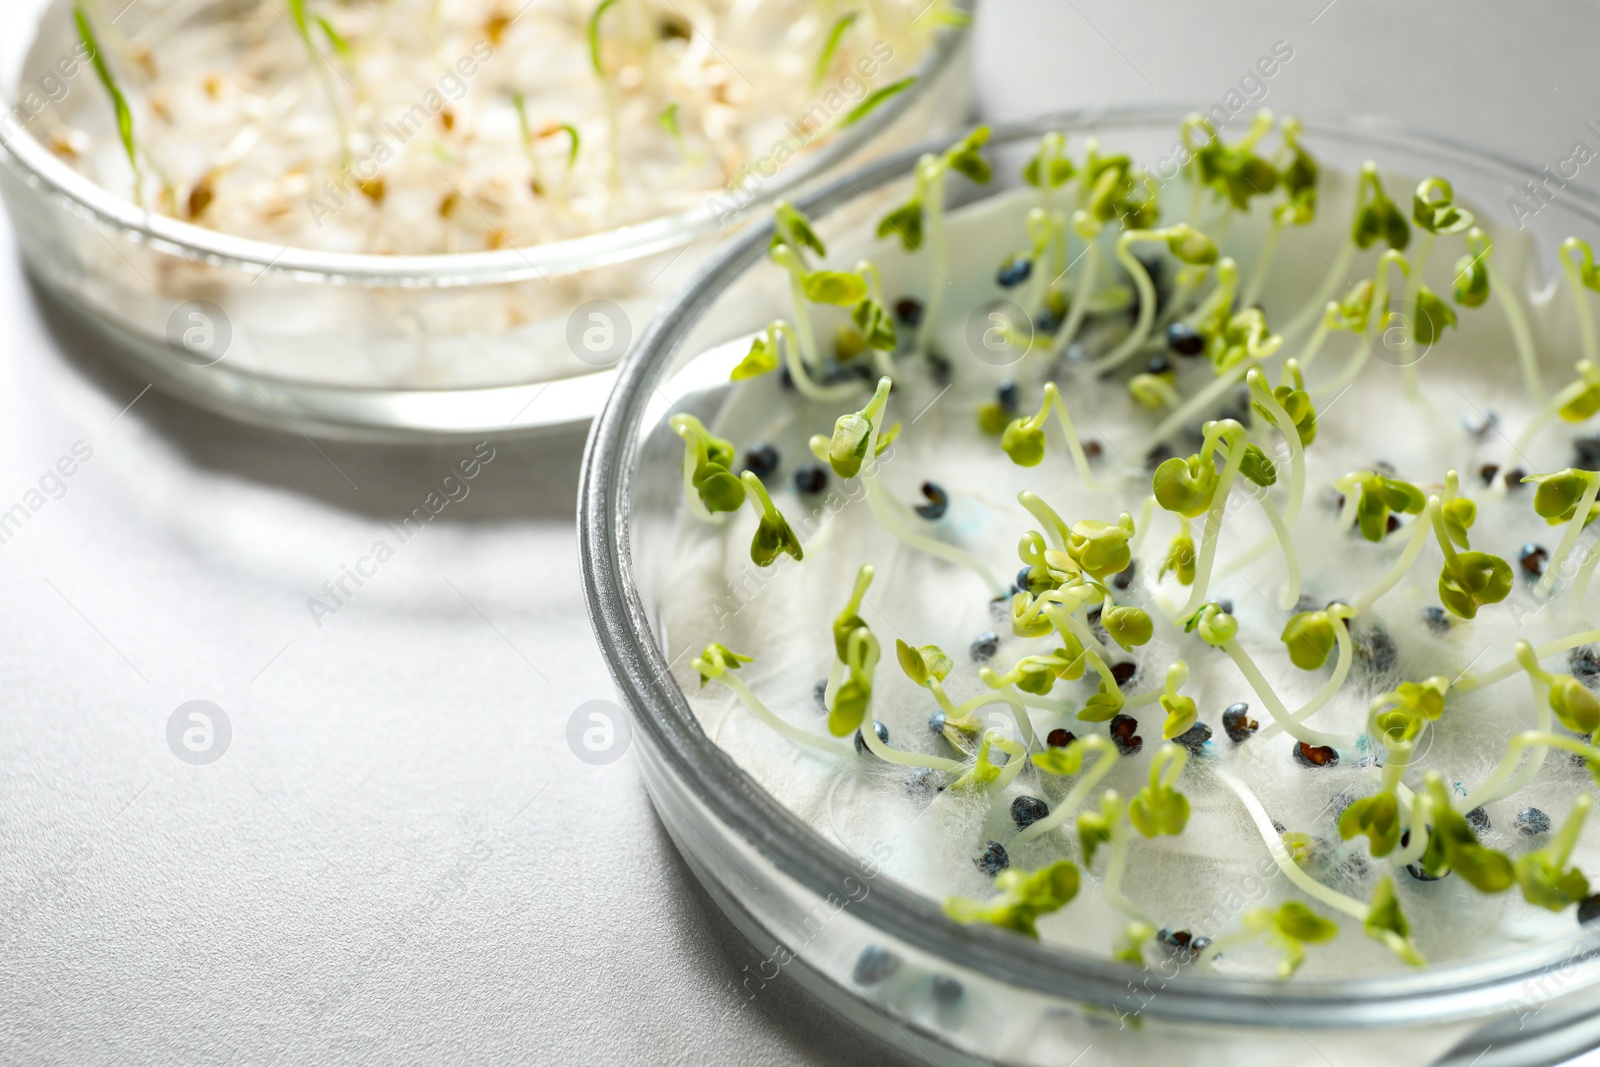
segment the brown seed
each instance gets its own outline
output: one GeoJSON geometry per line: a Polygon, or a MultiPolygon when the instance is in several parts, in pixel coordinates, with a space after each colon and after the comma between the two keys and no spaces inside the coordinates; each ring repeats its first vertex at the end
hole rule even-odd
{"type": "Polygon", "coordinates": [[[1316,767],[1328,767],[1337,765],[1339,761],[1338,753],[1332,748],[1327,746],[1313,746],[1303,742],[1297,744],[1295,751],[1296,759],[1304,765],[1316,767]]]}
{"type": "Polygon", "coordinates": [[[1064,728],[1056,728],[1049,732],[1046,739],[1049,746],[1055,748],[1065,748],[1077,739],[1072,732],[1064,728]]]}
{"type": "Polygon", "coordinates": [[[1499,467],[1495,464],[1485,464],[1480,469],[1480,476],[1485,486],[1490,485],[1499,472],[1499,467]]]}

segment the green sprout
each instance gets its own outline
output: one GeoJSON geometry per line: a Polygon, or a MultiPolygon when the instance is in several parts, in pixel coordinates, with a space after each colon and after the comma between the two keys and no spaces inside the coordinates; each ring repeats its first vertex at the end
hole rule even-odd
{"type": "Polygon", "coordinates": [[[1567,820],[1546,846],[1518,857],[1513,864],[1514,877],[1526,900],[1531,904],[1553,911],[1559,911],[1586,898],[1590,891],[1588,879],[1576,868],[1566,865],[1592,803],[1588,796],[1578,796],[1567,820]]]}
{"type": "MultiPolygon", "coordinates": [[[[321,84],[338,129],[341,146],[341,170],[348,171],[351,163],[350,133],[344,109],[328,71],[325,58],[314,42],[306,7],[306,0],[287,0],[291,21],[299,36],[321,84]]],[[[331,32],[332,27],[319,17],[318,21],[332,40],[339,35],[331,32]]],[[[333,45],[338,49],[339,45],[336,40],[333,45]]]]}
{"type": "Polygon", "coordinates": [[[1343,621],[1336,622],[1327,610],[1299,612],[1289,619],[1279,638],[1288,649],[1291,661],[1302,670],[1321,669],[1337,645],[1336,626],[1343,626],[1343,621]]]}
{"type": "Polygon", "coordinates": [[[1181,834],[1187,825],[1191,805],[1186,797],[1173,787],[1181,777],[1188,761],[1188,751],[1181,745],[1165,744],[1151,762],[1146,786],[1129,801],[1127,813],[1132,825],[1145,837],[1181,834]]]}
{"type": "Polygon", "coordinates": [[[1419,864],[1427,874],[1438,876],[1453,870],[1475,888],[1485,893],[1502,893],[1514,883],[1514,873],[1512,861],[1503,854],[1481,844],[1468,821],[1452,805],[1445,781],[1436,773],[1430,771],[1425,780],[1432,829],[1419,864]]]}
{"type": "Polygon", "coordinates": [[[889,100],[912,88],[918,81],[918,76],[912,75],[875,90],[844,116],[840,123],[841,127],[849,127],[855,125],[872,113],[889,100]]]}
{"type": "Polygon", "coordinates": [[[787,554],[799,562],[803,557],[802,546],[784,517],[774,504],[759,477],[749,470],[742,473],[742,480],[748,491],[747,498],[759,517],[758,527],[751,543],[750,553],[752,561],[761,567],[769,567],[780,554],[787,554]]]}
{"type": "Polygon", "coordinates": [[[1001,449],[1019,466],[1035,466],[1042,462],[1045,452],[1046,438],[1044,427],[1050,415],[1054,413],[1062,430],[1080,480],[1091,489],[1100,489],[1104,487],[1091,471],[1088,458],[1067,408],[1067,404],[1054,382],[1047,382],[1043,391],[1043,400],[1037,414],[1016,418],[1004,430],[1001,441],[1001,449]]]}
{"type": "Polygon", "coordinates": [[[113,104],[119,138],[133,174],[133,193],[136,204],[143,206],[143,180],[131,109],[101,49],[88,13],[82,3],[73,6],[73,15],[77,33],[99,81],[113,104]]]}
{"type": "Polygon", "coordinates": [[[1535,511],[1551,525],[1566,522],[1566,529],[1555,551],[1547,562],[1544,574],[1537,588],[1537,595],[1543,598],[1550,594],[1563,565],[1575,547],[1583,529],[1600,516],[1596,501],[1600,494],[1600,473],[1569,468],[1553,474],[1527,477],[1523,480],[1537,482],[1534,504],[1535,511]]]}
{"type": "Polygon", "coordinates": [[[692,662],[692,666],[698,673],[702,689],[713,679],[722,677],[725,671],[739,670],[742,664],[753,662],[753,657],[740,655],[720,644],[713,643],[706,646],[700,657],[692,662]]]}
{"type": "Polygon", "coordinates": [[[1276,973],[1280,979],[1289,979],[1304,961],[1304,945],[1332,940],[1339,932],[1336,924],[1312,911],[1309,907],[1297,901],[1287,901],[1277,909],[1257,908],[1245,914],[1243,922],[1247,930],[1265,939],[1281,953],[1276,973]]]}
{"type": "Polygon", "coordinates": [[[1140,350],[1148,338],[1155,319],[1157,296],[1147,267],[1133,252],[1134,245],[1141,243],[1162,243],[1178,261],[1194,266],[1211,266],[1219,261],[1217,246],[1211,238],[1186,222],[1161,229],[1127,229],[1119,236],[1115,248],[1115,256],[1134,284],[1139,296],[1139,313],[1133,329],[1116,347],[1091,366],[1096,373],[1103,373],[1120,365],[1140,350]]]}
{"type": "Polygon", "coordinates": [[[845,36],[860,16],[858,11],[850,11],[839,17],[832,25],[822,47],[813,70],[812,89],[820,88],[827,76],[845,36]]]}
{"type": "Polygon", "coordinates": [[[1020,773],[1027,747],[1022,743],[1012,740],[995,730],[989,730],[982,735],[977,748],[973,765],[950,785],[950,791],[959,794],[1003,785],[1020,773]],[[1008,757],[1006,764],[996,764],[990,755],[994,749],[998,749],[1008,757]]]}
{"type": "Polygon", "coordinates": [[[1037,919],[1066,906],[1079,893],[1080,871],[1070,860],[1059,860],[1035,872],[1026,872],[1014,867],[1001,871],[994,881],[1000,896],[991,902],[983,903],[952,897],[945,902],[944,910],[949,917],[962,924],[987,923],[1037,939],[1037,919]]]}
{"type": "Polygon", "coordinates": [[[1365,250],[1381,239],[1394,251],[1404,251],[1410,240],[1410,228],[1404,215],[1384,189],[1375,164],[1369,161],[1363,165],[1360,177],[1359,202],[1352,229],[1352,239],[1357,248],[1365,250]]]}
{"type": "Polygon", "coordinates": [[[881,379],[871,399],[863,409],[839,417],[836,421],[834,431],[828,447],[827,457],[831,467],[840,478],[853,479],[861,470],[869,445],[873,441],[876,421],[881,417],[887,404],[890,388],[889,379],[881,379]]]}
{"type": "Polygon", "coordinates": [[[745,505],[745,484],[732,471],[737,455],[732,443],[711,434],[700,420],[691,415],[680,414],[672,417],[669,424],[685,443],[683,474],[685,494],[692,510],[702,519],[709,520],[718,512],[736,512],[745,505]]]}
{"type": "Polygon", "coordinates": [[[1579,324],[1584,359],[1591,363],[1600,363],[1600,342],[1597,337],[1594,319],[1585,290],[1600,292],[1600,266],[1596,262],[1592,248],[1586,240],[1570,236],[1561,245],[1560,258],[1579,324]]]}
{"type": "MultiPolygon", "coordinates": [[[[880,223],[876,232],[880,240],[896,235],[907,253],[919,250],[926,241],[929,246],[928,262],[930,267],[929,296],[915,340],[914,351],[919,356],[928,357],[941,314],[949,257],[948,242],[945,225],[945,193],[948,174],[953,170],[978,184],[985,184],[992,179],[992,170],[981,151],[991,135],[988,126],[979,126],[940,155],[928,154],[920,158],[915,168],[913,190],[908,199],[891,210],[880,223]]],[[[857,110],[873,101],[870,96],[857,110]]]]}
{"type": "Polygon", "coordinates": [[[1410,926],[1400,907],[1392,878],[1384,876],[1376,883],[1363,929],[1369,936],[1381,942],[1403,961],[1412,966],[1424,966],[1426,962],[1411,940],[1410,926]]]}
{"type": "Polygon", "coordinates": [[[1183,735],[1194,725],[1198,718],[1197,704],[1192,698],[1181,694],[1179,690],[1189,679],[1189,666],[1184,660],[1178,660],[1169,666],[1165,676],[1163,690],[1157,702],[1166,714],[1162,734],[1164,740],[1171,740],[1183,735]]]}
{"type": "Polygon", "coordinates": [[[1354,499],[1355,517],[1362,535],[1367,541],[1380,542],[1387,536],[1390,516],[1394,513],[1413,515],[1421,514],[1427,503],[1427,498],[1420,489],[1410,483],[1370,471],[1359,471],[1336,480],[1335,487],[1350,500],[1354,499]]]}
{"type": "Polygon", "coordinates": [[[1224,144],[1207,118],[1192,116],[1183,123],[1181,135],[1192,156],[1192,164],[1199,184],[1209,186],[1218,198],[1228,201],[1237,211],[1248,211],[1251,198],[1268,195],[1278,187],[1281,175],[1269,162],[1256,153],[1255,148],[1273,125],[1274,118],[1270,110],[1258,112],[1245,136],[1233,145],[1224,144]],[[1197,145],[1190,141],[1191,130],[1203,133],[1207,140],[1197,145]]]}
{"type": "Polygon", "coordinates": [[[1116,523],[1108,523],[1096,520],[1084,520],[1074,524],[1068,533],[1066,551],[1068,555],[1085,573],[1098,580],[1103,581],[1127,569],[1131,561],[1131,551],[1129,544],[1134,532],[1134,524],[1131,514],[1123,512],[1116,523]]]}

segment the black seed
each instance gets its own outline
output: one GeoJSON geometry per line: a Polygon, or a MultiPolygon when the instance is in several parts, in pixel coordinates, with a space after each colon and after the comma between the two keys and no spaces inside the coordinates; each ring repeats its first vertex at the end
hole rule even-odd
{"type": "Polygon", "coordinates": [[[1576,647],[1570,654],[1568,661],[1570,673],[1586,686],[1593,688],[1600,679],[1600,655],[1592,645],[1576,647]]]}
{"type": "MultiPolygon", "coordinates": [[[[887,744],[889,740],[889,732],[887,726],[879,720],[873,720],[873,729],[881,743],[887,744]]],[[[854,743],[857,752],[862,755],[872,755],[871,751],[867,746],[861,730],[857,729],[855,736],[854,743]]]]}
{"type": "Polygon", "coordinates": [[[1204,723],[1197,721],[1191,728],[1184,733],[1172,739],[1176,743],[1186,748],[1192,753],[1196,753],[1212,738],[1212,729],[1204,723]]]}
{"type": "Polygon", "coordinates": [[[1380,459],[1374,461],[1373,466],[1374,471],[1391,478],[1399,477],[1397,471],[1393,464],[1385,460],[1380,459]]]}
{"type": "Polygon", "coordinates": [[[1031,276],[1032,264],[1031,260],[1019,257],[1011,259],[996,273],[996,283],[1003,288],[1013,288],[1023,283],[1031,276]]]}
{"type": "Polygon", "coordinates": [[[1527,807],[1518,812],[1514,820],[1514,826],[1521,833],[1528,836],[1536,836],[1548,833],[1551,827],[1550,817],[1540,809],[1533,807],[1527,807]]]}
{"type": "Polygon", "coordinates": [[[787,363],[782,363],[779,368],[779,376],[780,384],[783,390],[791,392],[796,390],[795,384],[787,363]]]}
{"type": "Polygon", "coordinates": [[[1484,808],[1480,806],[1467,812],[1464,817],[1467,821],[1478,834],[1490,833],[1491,827],[1490,818],[1484,808]]]}
{"type": "Polygon", "coordinates": [[[1001,409],[1008,413],[1014,413],[1018,408],[1020,401],[1020,388],[1014,380],[1006,379],[1000,382],[996,391],[996,400],[1001,409]]]}
{"type": "Polygon", "coordinates": [[[1149,374],[1156,375],[1163,375],[1171,372],[1173,368],[1171,361],[1166,356],[1156,355],[1148,361],[1146,370],[1149,374]]]}
{"type": "Polygon", "coordinates": [[[776,449],[769,444],[762,443],[752,446],[745,454],[745,468],[763,480],[776,471],[780,463],[780,456],[776,449]]]}
{"type": "Polygon", "coordinates": [[[975,638],[970,647],[970,654],[973,661],[982,662],[989,660],[997,653],[1000,640],[998,634],[993,631],[986,631],[975,638]]]}
{"type": "Polygon", "coordinates": [[[1142,750],[1142,737],[1137,735],[1138,723],[1133,717],[1123,714],[1119,714],[1110,719],[1109,728],[1111,738],[1123,755],[1130,755],[1142,750]]]}
{"type": "Polygon", "coordinates": [[[1600,917],[1600,893],[1588,897],[1579,903],[1577,910],[1578,921],[1582,924],[1587,924],[1600,917]]]}
{"type": "Polygon", "coordinates": [[[1462,426],[1471,437],[1482,438],[1491,430],[1498,426],[1499,420],[1497,413],[1491,409],[1479,414],[1462,417],[1462,426]]]}
{"type": "Polygon", "coordinates": [[[1333,748],[1326,746],[1315,746],[1300,742],[1295,745],[1294,754],[1297,761],[1306,767],[1329,767],[1336,766],[1340,760],[1338,754],[1333,748]]]}
{"type": "Polygon", "coordinates": [[[1031,572],[1031,567],[1025,566],[1019,570],[1015,583],[1015,588],[1019,591],[1028,592],[1031,572]]]}
{"type": "Polygon", "coordinates": [[[1394,640],[1385,629],[1375,626],[1364,630],[1355,637],[1353,650],[1356,658],[1368,672],[1378,675],[1384,675],[1394,671],[1398,657],[1398,650],[1394,640]]]}
{"type": "Polygon", "coordinates": [[[1138,665],[1131,661],[1122,661],[1112,666],[1113,677],[1119,686],[1126,686],[1137,675],[1138,665]]]}
{"type": "Polygon", "coordinates": [[[1500,470],[1498,464],[1484,464],[1480,469],[1479,473],[1482,481],[1485,486],[1491,485],[1500,470]]]}
{"type": "Polygon", "coordinates": [[[875,984],[893,975],[900,968],[901,962],[898,956],[876,945],[869,945],[857,959],[854,969],[853,976],[856,983],[863,986],[875,984]]]}
{"type": "Polygon", "coordinates": [[[828,711],[826,700],[827,679],[821,679],[815,685],[813,689],[813,697],[815,705],[819,711],[824,712],[828,711]]]}
{"type": "Polygon", "coordinates": [[[1195,936],[1187,929],[1174,931],[1169,928],[1162,928],[1156,935],[1157,942],[1170,950],[1173,955],[1186,961],[1196,959],[1211,943],[1211,939],[1203,936],[1195,936]]]}
{"type": "Polygon", "coordinates": [[[1205,345],[1205,338],[1190,326],[1182,322],[1174,322],[1166,329],[1166,342],[1170,350],[1181,356],[1198,356],[1203,352],[1205,345]]]}
{"type": "Polygon", "coordinates": [[[927,798],[942,790],[942,785],[938,782],[937,773],[930,768],[915,768],[907,780],[907,794],[915,799],[927,798]]]}
{"type": "Polygon", "coordinates": [[[1091,627],[1099,627],[1102,615],[1103,605],[1096,605],[1088,610],[1085,615],[1085,619],[1091,627]]]}
{"type": "Polygon", "coordinates": [[[793,476],[794,485],[799,492],[807,494],[821,493],[827,486],[827,471],[822,465],[815,463],[807,463],[796,469],[793,476]]]}
{"type": "Polygon", "coordinates": [[[1051,310],[1047,308],[1040,311],[1035,320],[1035,325],[1038,331],[1043,334],[1054,334],[1061,324],[1063,318],[1051,310]]]}
{"type": "Polygon", "coordinates": [[[1387,517],[1385,533],[1387,535],[1395,532],[1401,528],[1401,522],[1399,516],[1392,512],[1387,517]]]}
{"type": "Polygon", "coordinates": [[[1245,741],[1259,729],[1258,723],[1248,716],[1249,705],[1241,702],[1233,704],[1224,711],[1222,721],[1224,729],[1230,739],[1236,743],[1245,741]]]}
{"type": "Polygon", "coordinates": [[[997,876],[999,872],[1010,866],[1009,856],[1003,845],[996,841],[990,841],[983,854],[974,861],[979,871],[990,878],[997,876]]]}
{"type": "MultiPolygon", "coordinates": [[[[1430,874],[1419,864],[1408,864],[1406,870],[1416,880],[1426,882],[1437,881],[1447,876],[1451,872],[1447,871],[1437,874],[1430,874]]],[[[1403,849],[1409,845],[1410,835],[1409,829],[1402,832],[1400,839],[1400,845],[1403,849]]],[[[1430,824],[1427,828],[1431,835],[1433,828],[1430,824]]]]}
{"type": "Polygon", "coordinates": [[[1065,748],[1076,740],[1075,734],[1064,728],[1056,728],[1049,732],[1046,739],[1048,746],[1055,748],[1065,748]]]}
{"type": "Polygon", "coordinates": [[[1049,806],[1041,799],[1025,795],[1014,798],[1010,808],[1011,818],[1019,830],[1024,829],[1049,815],[1049,806]]]}
{"type": "Polygon", "coordinates": [[[960,1002],[964,994],[964,989],[961,983],[956,979],[947,975],[935,975],[932,980],[931,987],[931,995],[934,1002],[939,1005],[947,1008],[952,1007],[960,1002]]]}
{"type": "Polygon", "coordinates": [[[936,710],[930,716],[928,722],[928,726],[931,733],[941,735],[947,723],[947,714],[942,710],[936,710]]]}
{"type": "Polygon", "coordinates": [[[1451,627],[1448,614],[1440,606],[1430,606],[1422,609],[1421,615],[1425,623],[1432,632],[1439,634],[1448,632],[1451,627]]]}
{"type": "Polygon", "coordinates": [[[1575,452],[1575,460],[1573,466],[1579,469],[1591,471],[1600,471],[1600,437],[1580,437],[1573,441],[1575,452]]]}
{"type": "Polygon", "coordinates": [[[920,325],[923,315],[923,304],[915,298],[907,296],[897,300],[894,306],[894,312],[897,319],[902,323],[913,328],[920,325]]]}
{"type": "Polygon", "coordinates": [[[947,511],[949,503],[949,497],[945,490],[936,483],[929,481],[922,483],[921,491],[928,503],[918,504],[914,509],[919,516],[929,521],[936,521],[944,516],[947,511]]]}
{"type": "Polygon", "coordinates": [[[1332,813],[1333,822],[1337,823],[1345,811],[1356,799],[1347,789],[1335,795],[1329,802],[1328,806],[1332,813]]]}
{"type": "Polygon", "coordinates": [[[1519,552],[1519,562],[1523,570],[1530,576],[1538,576],[1542,575],[1549,558],[1549,552],[1541,546],[1531,542],[1523,545],[1519,552]]]}
{"type": "Polygon", "coordinates": [[[1523,488],[1523,478],[1526,477],[1526,471],[1519,467],[1516,467],[1506,472],[1504,476],[1504,481],[1507,489],[1513,492],[1523,488]]]}
{"type": "Polygon", "coordinates": [[[1137,567],[1135,562],[1130,560],[1129,566],[1112,578],[1112,585],[1119,590],[1125,591],[1130,588],[1136,576],[1137,567]]]}
{"type": "Polygon", "coordinates": [[[1223,598],[1215,602],[1224,614],[1233,615],[1235,605],[1231,598],[1223,598]]]}
{"type": "Polygon", "coordinates": [[[1004,595],[990,599],[989,606],[991,618],[997,624],[1009,624],[1011,616],[1011,595],[1004,595]]]}
{"type": "Polygon", "coordinates": [[[927,365],[931,379],[941,385],[949,383],[952,369],[949,359],[937,352],[930,352],[926,358],[927,365]]]}

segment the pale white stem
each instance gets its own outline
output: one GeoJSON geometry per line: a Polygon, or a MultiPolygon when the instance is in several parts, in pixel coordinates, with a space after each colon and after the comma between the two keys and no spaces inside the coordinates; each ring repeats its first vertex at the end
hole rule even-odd
{"type": "Polygon", "coordinates": [[[1270,817],[1254,794],[1245,784],[1226,772],[1218,770],[1217,775],[1235,794],[1247,811],[1261,836],[1269,853],[1283,874],[1299,889],[1330,907],[1342,912],[1362,922],[1367,919],[1369,912],[1367,905],[1318,882],[1301,869],[1286,849],[1270,817]]]}
{"type": "MultiPolygon", "coordinates": [[[[767,708],[764,704],[744,682],[728,673],[714,679],[735,694],[744,705],[756,718],[775,731],[793,741],[836,756],[847,756],[850,750],[836,740],[813,733],[786,721],[767,708]]],[[[869,723],[867,732],[873,732],[869,723]]]]}
{"type": "Polygon", "coordinates": [[[1430,498],[1427,509],[1413,521],[1409,539],[1400,556],[1382,578],[1356,600],[1353,606],[1356,616],[1365,613],[1382,597],[1394,588],[1414,564],[1427,540],[1439,504],[1436,498],[1430,498]]]}
{"type": "Polygon", "coordinates": [[[1516,347],[1528,394],[1536,405],[1541,405],[1545,402],[1544,390],[1538,364],[1534,340],[1518,294],[1509,285],[1493,264],[1485,258],[1485,263],[1492,290],[1498,296],[1516,347]]]}

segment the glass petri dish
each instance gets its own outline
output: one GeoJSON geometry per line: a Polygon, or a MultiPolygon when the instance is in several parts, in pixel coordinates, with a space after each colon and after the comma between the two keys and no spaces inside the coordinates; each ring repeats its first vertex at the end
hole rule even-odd
{"type": "MultiPolygon", "coordinates": [[[[755,225],[724,248],[662,310],[619,373],[615,391],[593,426],[584,464],[579,517],[584,586],[595,634],[633,720],[641,768],[659,816],[705,889],[766,958],[740,980],[752,994],[786,973],[840,1014],[915,1058],[937,1064],[1063,1064],[1092,1047],[1097,1061],[1133,1064],[1276,1065],[1305,1062],[1393,1067],[1531,1067],[1561,1062],[1600,1043],[1600,940],[1590,933],[1489,958],[1382,976],[1270,984],[1219,976],[1167,976],[948,919],[935,901],[885,876],[872,859],[849,854],[793,815],[705,734],[673,672],[687,660],[664,653],[661,600],[681,507],[682,445],[666,420],[681,411],[712,423],[727,395],[728,350],[787,308],[783,291],[770,287],[752,301],[750,276],[761,269],[772,229],[755,225]],[[896,981],[873,980],[884,960],[893,960],[896,981]],[[949,991],[956,989],[969,1010],[953,1010],[949,991]]],[[[1379,119],[1305,120],[1308,143],[1326,166],[1351,171],[1370,158],[1386,173],[1449,175],[1462,203],[1498,206],[1542,176],[1536,169],[1460,143],[1379,119]]],[[[1097,137],[1106,151],[1125,151],[1144,163],[1171,156],[1183,111],[1167,107],[1069,112],[995,129],[996,183],[955,193],[966,204],[1001,194],[1046,131],[1097,137]]],[[[880,217],[871,204],[893,204],[920,152],[948,146],[938,141],[877,161],[798,200],[826,238],[837,239],[880,217]]],[[[1600,200],[1572,190],[1524,221],[1546,280],[1558,277],[1557,246],[1568,234],[1600,235],[1600,200]]]]}
{"type": "MultiPolygon", "coordinates": [[[[45,11],[0,124],[0,188],[28,268],[47,296],[106,343],[106,350],[167,391],[239,420],[337,437],[379,440],[432,439],[557,429],[587,423],[605,400],[618,362],[662,298],[749,215],[849,164],[869,159],[965,121],[970,108],[969,37],[965,27],[942,27],[915,67],[916,82],[866,115],[725,196],[635,225],[535,246],[448,255],[379,255],[336,253],[241,238],[145,210],[90,180],[52,152],[17,115],[59,92],[100,91],[85,63],[66,81],[54,70],[77,46],[68,0],[53,0],[45,11]],[[601,328],[604,343],[591,344],[584,330],[601,328]]],[[[187,18],[226,14],[227,1],[200,0],[187,18]]],[[[149,5],[139,5],[118,28],[131,34],[149,5]]]]}

